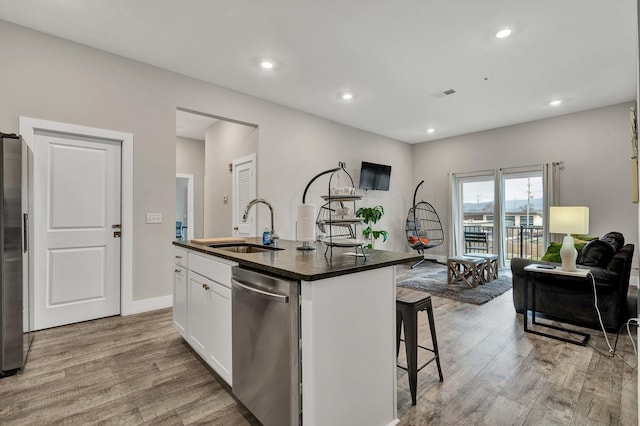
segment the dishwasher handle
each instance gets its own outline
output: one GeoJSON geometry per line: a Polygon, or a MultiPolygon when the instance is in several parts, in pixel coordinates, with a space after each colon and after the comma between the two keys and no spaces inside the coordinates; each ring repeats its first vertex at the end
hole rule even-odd
{"type": "Polygon", "coordinates": [[[242,282],[232,277],[231,281],[233,286],[234,286],[240,290],[247,292],[259,297],[267,299],[273,301],[283,303],[288,303],[289,297],[286,295],[273,293],[256,288],[252,286],[242,282]]]}

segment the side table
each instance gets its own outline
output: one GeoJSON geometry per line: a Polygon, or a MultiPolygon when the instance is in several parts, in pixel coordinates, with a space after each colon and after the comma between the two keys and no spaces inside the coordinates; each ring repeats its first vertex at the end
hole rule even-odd
{"type": "Polygon", "coordinates": [[[532,264],[525,267],[524,296],[525,313],[524,314],[524,331],[527,332],[578,345],[585,346],[590,337],[588,333],[574,331],[570,331],[571,334],[582,336],[582,340],[574,340],[534,330],[528,328],[528,311],[532,310],[532,325],[562,331],[569,332],[565,328],[549,325],[536,322],[536,275],[560,275],[574,278],[579,281],[585,281],[590,271],[586,269],[579,269],[573,272],[564,271],[559,267],[550,267],[546,265],[536,264],[532,264]],[[532,286],[531,292],[532,298],[532,309],[529,309],[528,299],[529,293],[528,289],[530,278],[532,286]]]}

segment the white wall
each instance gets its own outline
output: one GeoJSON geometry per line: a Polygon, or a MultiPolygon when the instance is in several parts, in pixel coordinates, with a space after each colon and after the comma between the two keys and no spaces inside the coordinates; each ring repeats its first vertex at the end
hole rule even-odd
{"type": "Polygon", "coordinates": [[[203,218],[204,214],[204,195],[205,143],[204,141],[188,138],[176,137],[176,173],[189,174],[194,175],[194,218],[195,224],[189,224],[194,230],[194,238],[202,238],[204,234],[203,218]]]}
{"type": "MultiPolygon", "coordinates": [[[[368,194],[362,204],[383,204],[388,212],[381,225],[391,232],[391,241],[382,247],[395,250],[404,248],[404,236],[401,231],[414,184],[411,173],[411,147],[403,143],[352,128],[170,72],[0,21],[0,50],[4,60],[0,72],[0,129],[5,132],[18,132],[19,117],[24,116],[127,132],[134,134],[133,299],[137,301],[169,295],[172,291],[171,243],[175,234],[174,221],[166,219],[162,225],[145,225],[145,212],[162,212],[165,218],[174,218],[175,212],[176,137],[175,132],[175,108],[179,107],[259,125],[258,178],[258,195],[270,201],[277,209],[278,231],[282,238],[294,238],[295,207],[300,201],[306,182],[318,172],[336,166],[339,161],[346,161],[350,171],[357,175],[361,160],[392,164],[391,192],[368,194]]],[[[257,224],[261,230],[267,222],[257,224]]]]}
{"type": "MultiPolygon", "coordinates": [[[[627,242],[636,244],[636,257],[638,249],[638,205],[631,203],[631,182],[629,109],[634,103],[625,103],[582,112],[419,144],[413,146],[413,159],[414,181],[425,180],[425,198],[433,203],[443,220],[449,216],[448,185],[448,172],[456,173],[564,161],[565,170],[561,172],[560,183],[561,205],[585,205],[590,207],[590,234],[600,236],[609,231],[621,231],[627,242]]],[[[447,254],[444,245],[439,248],[438,253],[447,254]]]]}

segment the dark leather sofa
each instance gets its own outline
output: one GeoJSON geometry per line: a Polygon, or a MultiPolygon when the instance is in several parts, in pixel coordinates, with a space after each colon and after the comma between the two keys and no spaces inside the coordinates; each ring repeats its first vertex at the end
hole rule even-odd
{"type": "MultiPolygon", "coordinates": [[[[578,268],[589,268],[595,279],[598,303],[604,326],[610,332],[615,332],[628,320],[627,305],[627,295],[634,248],[633,244],[624,244],[624,237],[620,233],[612,232],[586,245],[579,254],[577,261],[578,268]]],[[[542,313],[544,317],[561,321],[567,323],[597,329],[601,329],[594,305],[593,285],[590,277],[582,281],[557,275],[536,274],[536,311],[542,313]]],[[[524,313],[524,294],[525,266],[535,263],[561,266],[557,263],[518,258],[513,258],[510,263],[513,276],[513,301],[515,309],[518,313],[524,313]]],[[[531,309],[531,281],[529,287],[529,309],[531,309]]]]}

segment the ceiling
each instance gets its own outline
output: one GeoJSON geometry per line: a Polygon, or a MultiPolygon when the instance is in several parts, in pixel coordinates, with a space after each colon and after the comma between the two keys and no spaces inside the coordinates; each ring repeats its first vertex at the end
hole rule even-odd
{"type": "Polygon", "coordinates": [[[197,114],[181,110],[176,110],[176,135],[181,137],[194,139],[204,141],[206,130],[208,128],[219,120],[210,116],[203,114],[197,114]]]}
{"type": "Polygon", "coordinates": [[[298,0],[91,0],[0,0],[0,19],[5,20],[307,112],[358,128],[410,143],[422,142],[634,100],[636,96],[637,17],[635,0],[454,0],[328,0],[311,2],[298,0]],[[513,30],[511,37],[497,40],[494,33],[505,26],[513,30]],[[276,66],[269,71],[258,67],[262,58],[273,58],[276,66]],[[353,100],[345,101],[337,96],[344,91],[354,92],[353,100]],[[563,103],[551,108],[550,100],[560,99],[563,103]],[[455,94],[442,94],[452,88],[455,94]]]}

